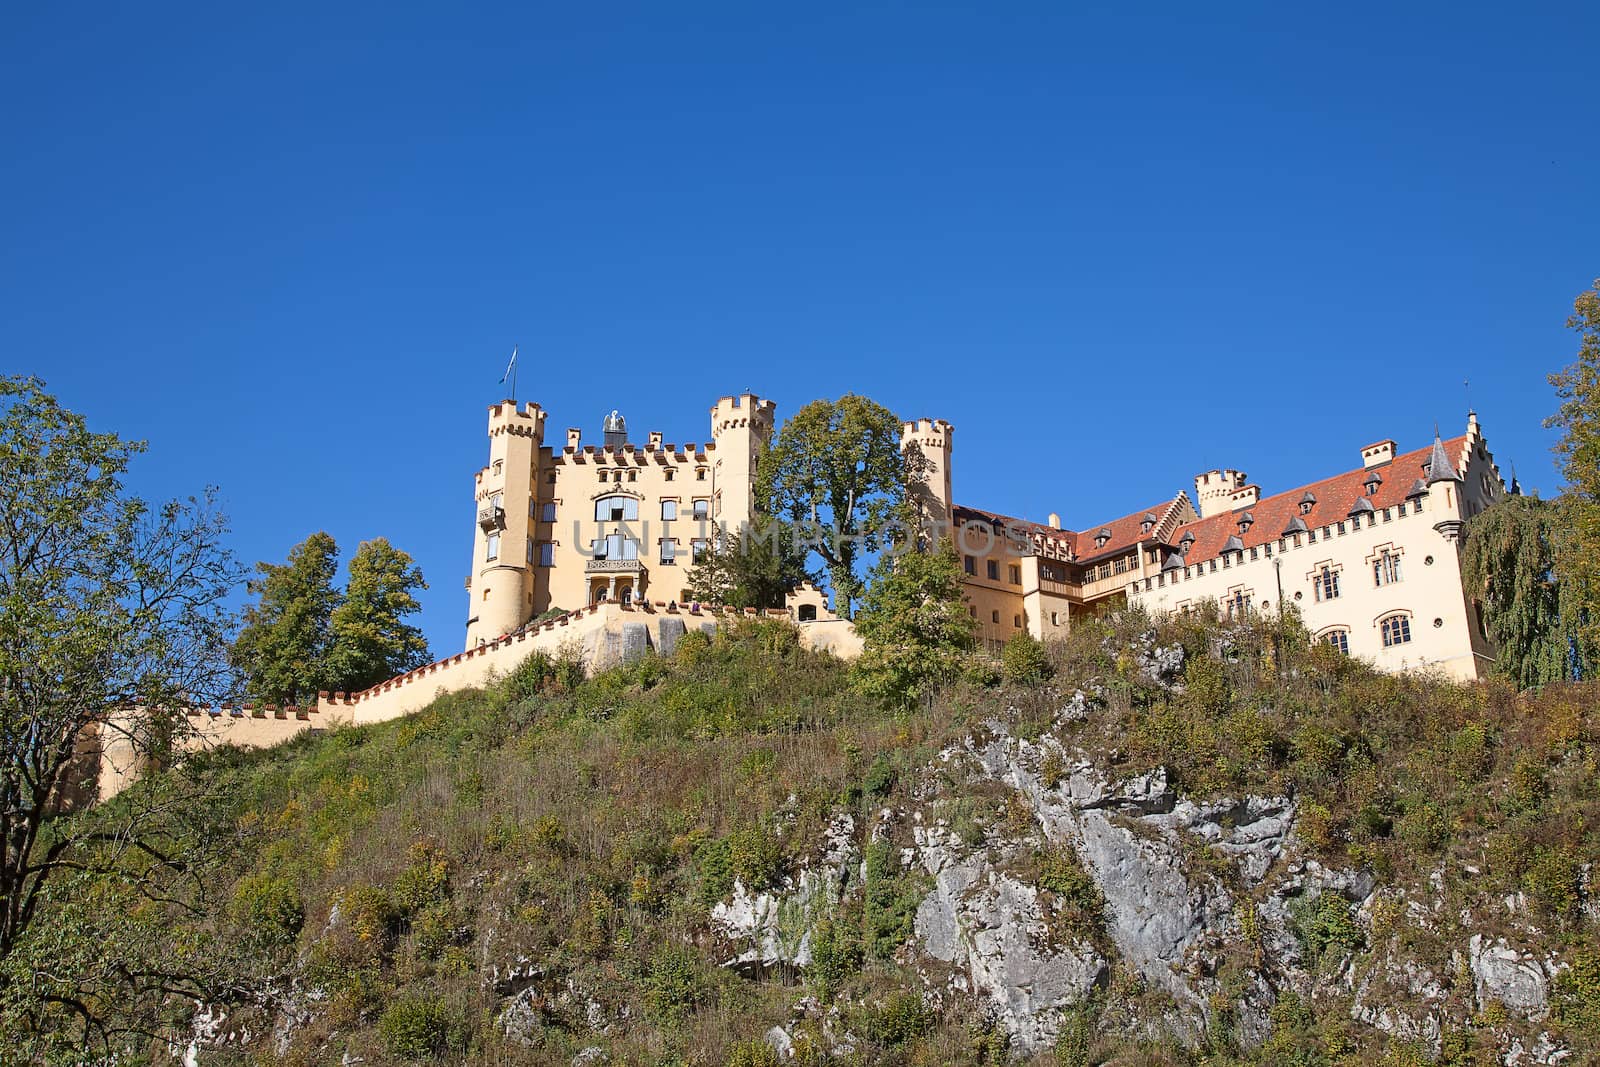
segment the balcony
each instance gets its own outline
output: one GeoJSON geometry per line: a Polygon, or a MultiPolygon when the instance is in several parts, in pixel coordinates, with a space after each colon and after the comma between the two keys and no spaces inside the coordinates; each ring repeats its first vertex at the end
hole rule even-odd
{"type": "Polygon", "coordinates": [[[617,573],[630,574],[642,574],[645,570],[643,561],[636,559],[593,559],[586,562],[586,574],[613,574],[617,573]]]}
{"type": "Polygon", "coordinates": [[[485,533],[505,529],[506,524],[504,508],[499,506],[488,506],[480,509],[478,513],[478,523],[485,533]]]}

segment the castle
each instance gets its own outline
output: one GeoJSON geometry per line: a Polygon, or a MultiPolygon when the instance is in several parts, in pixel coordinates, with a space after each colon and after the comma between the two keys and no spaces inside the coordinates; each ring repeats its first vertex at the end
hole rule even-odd
{"type": "MultiPolygon", "coordinates": [[[[1483,676],[1494,658],[1479,604],[1463,593],[1459,552],[1463,522],[1508,493],[1473,414],[1463,435],[1403,453],[1388,439],[1361,448],[1361,466],[1267,497],[1237,469],[1210,469],[1168,500],[1079,532],[1065,527],[1053,512],[1044,524],[954,503],[951,476],[954,428],[941,419],[904,422],[900,446],[921,452],[923,475],[915,494],[925,522],[956,545],[965,574],[965,597],[985,647],[996,652],[1019,631],[1044,640],[1065,634],[1075,621],[1129,604],[1164,613],[1213,603],[1229,618],[1293,605],[1317,640],[1390,671],[1430,667],[1462,680],[1483,676]]],[[[775,429],[775,405],[749,393],[721,398],[710,408],[710,441],[677,446],[651,431],[642,447],[630,441],[625,419],[615,411],[604,420],[602,444],[583,444],[581,430],[568,429],[561,450],[545,444],[545,412],[537,405],[507,401],[488,408],[489,461],[474,477],[472,568],[465,582],[470,605],[464,650],[358,693],[324,693],[310,706],[243,705],[184,709],[194,726],[181,743],[189,749],[227,743],[256,747],[278,744],[308,729],[379,722],[419,711],[441,693],[492,683],[536,652],[577,655],[591,669],[654,652],[669,653],[689,630],[715,630],[728,611],[690,602],[685,576],[697,555],[754,515],[756,462],[775,429]]],[[[131,721],[106,723],[81,738],[81,774],[67,803],[113,796],[143,771],[131,721]]],[[[797,623],[803,644],[850,659],[862,646],[849,622],[832,614],[822,592],[806,584],[770,615],[797,623]]]]}
{"type": "MultiPolygon", "coordinates": [[[[901,448],[917,448],[927,462],[918,495],[925,521],[954,542],[963,561],[967,606],[991,652],[1022,631],[1042,640],[1064,635],[1075,619],[1127,604],[1168,612],[1213,602],[1229,617],[1293,604],[1318,640],[1392,671],[1430,665],[1462,679],[1479,677],[1493,658],[1479,606],[1464,596],[1460,579],[1459,539],[1463,521],[1508,492],[1471,413],[1465,434],[1402,454],[1391,439],[1362,447],[1360,467],[1267,497],[1237,469],[1214,469],[1195,476],[1193,489],[1103,524],[1068,530],[1054,512],[1044,524],[954,503],[951,478],[954,428],[941,418],[903,423],[901,448]]],[[[579,429],[568,429],[561,449],[545,444],[545,412],[536,404],[501,403],[488,409],[489,461],[474,479],[475,527],[466,644],[469,649],[517,632],[545,613],[602,603],[687,602],[685,573],[722,531],[754,517],[756,464],[775,427],[775,404],[749,393],[719,398],[710,410],[710,442],[679,446],[652,431],[642,446],[629,441],[625,418],[614,411],[604,420],[602,444],[584,444],[579,429]]],[[[818,618],[815,601],[796,617],[818,618]]]]}

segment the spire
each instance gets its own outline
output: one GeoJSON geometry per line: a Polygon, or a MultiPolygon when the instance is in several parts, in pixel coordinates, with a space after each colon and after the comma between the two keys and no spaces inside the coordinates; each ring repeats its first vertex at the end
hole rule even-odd
{"type": "Polygon", "coordinates": [[[1429,485],[1442,481],[1450,480],[1460,482],[1461,478],[1448,458],[1436,427],[1435,439],[1428,462],[1428,473],[1427,480],[1429,485]]]}

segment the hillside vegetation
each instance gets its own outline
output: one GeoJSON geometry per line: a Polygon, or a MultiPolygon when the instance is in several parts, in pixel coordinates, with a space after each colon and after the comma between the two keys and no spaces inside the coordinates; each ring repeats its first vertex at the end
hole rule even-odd
{"type": "Polygon", "coordinates": [[[905,712],[885,714],[859,694],[842,663],[802,650],[788,625],[756,621],[685,639],[672,659],[650,658],[584,680],[576,662],[536,658],[491,689],[445,696],[407,720],[314,736],[268,752],[220,751],[196,758],[81,816],[110,848],[132,809],[159,811],[170,850],[124,856],[128,876],[59,877],[8,969],[0,1020],[15,1061],[165,1063],[188,1054],[202,1063],[740,1064],[798,1063],[1273,1064],[1553,1062],[1600,1048],[1600,924],[1591,872],[1600,853],[1600,725],[1593,686],[1550,686],[1534,697],[1505,686],[1379,675],[1292,629],[1127,616],[1081,623],[1063,646],[1007,653],[1007,678],[970,678],[905,712]]]}

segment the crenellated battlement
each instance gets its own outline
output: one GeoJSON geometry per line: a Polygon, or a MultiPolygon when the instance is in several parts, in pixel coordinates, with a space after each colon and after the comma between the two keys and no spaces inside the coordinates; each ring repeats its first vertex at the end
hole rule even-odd
{"type": "Polygon", "coordinates": [[[488,406],[488,433],[491,438],[504,434],[532,437],[542,443],[546,414],[538,403],[528,402],[521,405],[514,401],[508,400],[488,406]]]}
{"type": "Polygon", "coordinates": [[[711,409],[711,430],[713,437],[718,437],[728,430],[748,427],[752,429],[762,438],[769,436],[774,428],[776,406],[773,401],[761,398],[752,392],[721,397],[711,409]]]}

